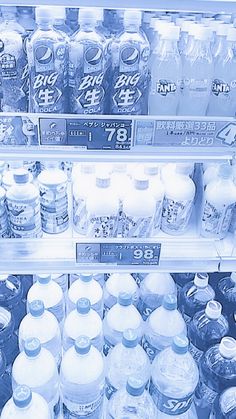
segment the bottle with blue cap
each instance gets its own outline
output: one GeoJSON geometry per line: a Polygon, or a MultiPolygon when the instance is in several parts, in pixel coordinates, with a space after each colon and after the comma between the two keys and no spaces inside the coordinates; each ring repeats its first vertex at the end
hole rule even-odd
{"type": "Polygon", "coordinates": [[[141,316],[137,309],[133,304],[132,299],[132,294],[121,292],[119,294],[117,303],[108,311],[103,321],[104,341],[104,350],[103,348],[104,355],[107,355],[111,348],[117,344],[117,343],[122,342],[123,336],[125,330],[130,328],[135,330],[138,337],[138,341],[140,341],[142,337],[143,333],[143,321],[141,316]]]}
{"type": "Polygon", "coordinates": [[[5,353],[0,350],[0,416],[1,414],[2,408],[4,407],[5,403],[9,400],[12,395],[11,379],[9,373],[8,375],[7,370],[6,359],[4,354],[5,353]]]}
{"type": "Polygon", "coordinates": [[[26,309],[25,305],[23,301],[23,287],[22,283],[20,279],[13,275],[7,274],[0,274],[0,305],[10,310],[15,322],[15,329],[18,329],[20,323],[22,319],[26,313],[26,309]]]}
{"type": "Polygon", "coordinates": [[[150,362],[146,353],[139,343],[137,331],[133,329],[126,329],[123,334],[122,342],[118,343],[114,348],[112,348],[107,357],[106,364],[106,387],[105,391],[106,397],[109,400],[116,391],[125,386],[128,378],[131,375],[142,380],[144,385],[147,387],[149,386],[150,372],[150,362]]]}
{"type": "Polygon", "coordinates": [[[127,417],[131,417],[131,415],[140,419],[157,419],[157,410],[155,405],[149,393],[145,389],[145,385],[142,379],[132,376],[131,374],[127,381],[126,385],[116,392],[109,401],[107,408],[107,419],[120,418],[127,417]]]}
{"type": "Polygon", "coordinates": [[[79,298],[77,302],[76,309],[72,310],[65,319],[63,331],[63,348],[65,352],[69,347],[73,346],[78,336],[86,334],[90,339],[92,344],[101,352],[103,348],[103,333],[102,322],[101,318],[97,312],[91,308],[91,304],[89,299],[85,298],[79,298]]]}
{"type": "Polygon", "coordinates": [[[103,411],[103,405],[105,381],[104,368],[104,361],[101,354],[91,343],[90,339],[86,336],[81,336],[76,339],[75,344],[64,353],[62,360],[60,372],[61,391],[63,407],[63,414],[65,418],[77,418],[88,417],[91,419],[97,419],[102,417],[103,411]]]}
{"type": "Polygon", "coordinates": [[[80,298],[86,298],[90,300],[91,308],[97,312],[102,319],[103,315],[103,291],[101,286],[97,280],[95,279],[93,274],[89,273],[81,273],[78,277],[72,284],[69,289],[67,299],[67,311],[68,313],[76,308],[77,302],[80,298]]]}
{"type": "Polygon", "coordinates": [[[236,272],[233,272],[229,275],[227,275],[220,279],[217,284],[216,289],[216,294],[223,307],[223,313],[225,313],[227,317],[231,324],[233,321],[233,317],[236,316],[236,272]]]}
{"type": "Polygon", "coordinates": [[[23,419],[51,419],[52,417],[48,405],[46,401],[42,396],[35,392],[32,392],[28,386],[24,385],[18,385],[14,391],[13,396],[5,405],[2,412],[1,419],[23,419]]]}
{"type": "Polygon", "coordinates": [[[14,183],[6,193],[6,202],[10,228],[12,236],[18,238],[38,238],[42,236],[40,209],[39,191],[36,186],[29,182],[29,172],[23,168],[15,169],[14,176],[14,183]]]}
{"type": "Polygon", "coordinates": [[[0,349],[4,355],[6,360],[7,368],[10,372],[11,368],[11,365],[19,352],[18,341],[17,337],[15,333],[15,321],[13,316],[10,310],[0,305],[0,349]]]}
{"type": "Polygon", "coordinates": [[[12,369],[12,385],[13,391],[20,385],[26,384],[34,391],[44,397],[48,404],[53,419],[59,418],[60,412],[59,385],[59,377],[56,362],[51,352],[41,346],[39,339],[35,338],[28,338],[24,344],[24,350],[18,355],[13,364],[12,369]]]}
{"type": "Polygon", "coordinates": [[[176,335],[182,334],[186,335],[187,331],[186,324],[181,314],[177,308],[177,298],[175,294],[170,294],[163,297],[162,305],[153,311],[148,318],[145,324],[144,334],[142,343],[143,347],[147,353],[151,361],[155,358],[156,354],[167,347],[171,345],[173,340],[176,335]]]}
{"type": "Polygon", "coordinates": [[[152,368],[150,389],[150,393],[158,410],[157,417],[161,419],[173,418],[184,419],[197,419],[198,417],[193,402],[194,392],[197,386],[199,378],[199,374],[197,365],[188,350],[189,344],[188,338],[184,335],[180,334],[180,335],[175,336],[170,347],[166,348],[157,355],[152,364],[152,368]]]}
{"type": "Polygon", "coordinates": [[[124,292],[132,294],[132,300],[134,305],[137,306],[139,299],[139,288],[133,276],[129,273],[112,273],[107,279],[105,283],[103,288],[104,298],[104,312],[110,311],[108,310],[117,303],[118,297],[120,292],[124,292]]]}
{"type": "Polygon", "coordinates": [[[35,300],[42,300],[46,309],[50,311],[57,319],[62,329],[65,316],[65,302],[63,293],[61,287],[54,281],[52,279],[50,274],[37,274],[37,280],[32,286],[29,290],[27,297],[27,303],[28,307],[31,302],[35,300]]]}
{"type": "Polygon", "coordinates": [[[61,334],[59,325],[57,320],[55,316],[50,311],[46,310],[44,304],[42,300],[33,300],[28,307],[28,313],[23,319],[20,325],[19,330],[19,347],[22,352],[25,343],[28,338],[34,337],[39,339],[42,346],[50,351],[54,357],[58,366],[59,366],[61,359],[61,334]]]}
{"type": "Polygon", "coordinates": [[[209,419],[234,419],[236,416],[236,388],[235,386],[227,389],[222,392],[221,394],[217,396],[213,405],[209,419]]]}

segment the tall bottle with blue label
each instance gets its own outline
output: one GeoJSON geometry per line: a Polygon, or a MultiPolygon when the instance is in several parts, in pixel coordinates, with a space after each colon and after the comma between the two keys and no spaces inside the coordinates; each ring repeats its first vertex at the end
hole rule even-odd
{"type": "Polygon", "coordinates": [[[107,86],[106,75],[108,63],[107,43],[105,38],[98,27],[99,22],[96,9],[82,8],[79,11],[79,19],[80,29],[72,37],[70,44],[69,55],[69,75],[70,97],[70,112],[78,114],[103,114],[105,109],[107,90],[107,86]]]}
{"type": "Polygon", "coordinates": [[[213,405],[209,419],[234,419],[236,416],[236,387],[230,387],[217,396],[213,405]]]}
{"type": "Polygon", "coordinates": [[[111,102],[110,106],[111,114],[116,114],[120,115],[131,114],[138,115],[143,114],[147,114],[148,99],[149,75],[148,62],[150,54],[150,46],[145,34],[141,29],[141,12],[136,10],[125,10],[124,17],[124,31],[115,38],[111,45],[112,74],[110,88],[111,86],[111,102]]]}
{"type": "Polygon", "coordinates": [[[36,20],[38,28],[32,35],[27,43],[27,54],[29,65],[30,84],[29,101],[29,108],[30,112],[45,113],[63,113],[67,112],[66,105],[66,95],[64,94],[67,82],[67,67],[68,45],[63,34],[53,28],[53,8],[45,7],[36,7],[36,20]]]}

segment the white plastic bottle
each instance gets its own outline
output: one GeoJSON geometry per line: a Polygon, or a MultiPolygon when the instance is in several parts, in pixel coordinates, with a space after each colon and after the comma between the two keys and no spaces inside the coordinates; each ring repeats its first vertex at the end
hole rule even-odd
{"type": "Polygon", "coordinates": [[[57,319],[61,327],[63,323],[65,315],[65,303],[63,293],[61,288],[56,282],[51,279],[51,275],[45,274],[37,274],[37,282],[33,284],[28,293],[27,298],[27,302],[28,306],[32,301],[37,300],[42,300],[46,309],[50,311],[57,319]]]}
{"type": "Polygon", "coordinates": [[[29,312],[23,319],[20,324],[19,329],[19,348],[21,352],[27,339],[35,337],[39,339],[42,346],[50,351],[54,357],[58,366],[59,366],[61,359],[61,337],[60,330],[58,322],[56,318],[52,313],[47,310],[45,310],[43,301],[39,300],[35,300],[30,303],[28,308],[29,312]]]}
{"type": "Polygon", "coordinates": [[[38,238],[42,236],[40,210],[39,191],[34,185],[29,182],[29,172],[25,169],[16,169],[14,176],[14,183],[6,193],[6,201],[9,220],[9,226],[13,237],[22,238],[38,238]]]}
{"type": "Polygon", "coordinates": [[[90,300],[91,306],[100,316],[102,319],[103,313],[103,291],[100,284],[94,279],[93,274],[87,274],[83,273],[85,274],[80,274],[78,279],[71,285],[68,292],[67,305],[67,313],[76,308],[76,305],[79,298],[86,298],[90,300]]]}
{"type": "Polygon", "coordinates": [[[111,348],[118,343],[122,341],[123,332],[127,329],[130,328],[134,329],[137,333],[139,342],[143,334],[143,322],[142,318],[140,314],[136,308],[132,303],[132,295],[127,293],[121,292],[118,297],[118,301],[108,312],[105,317],[103,321],[104,343],[104,354],[107,355],[111,348]]]}
{"type": "Polygon", "coordinates": [[[144,167],[144,172],[147,177],[148,177],[149,183],[149,188],[152,193],[156,203],[156,207],[154,216],[152,232],[152,235],[156,235],[160,230],[161,220],[162,211],[164,195],[164,185],[160,177],[160,170],[158,166],[153,164],[145,164],[144,167]]]}
{"type": "Polygon", "coordinates": [[[65,319],[63,331],[63,348],[65,352],[69,347],[73,346],[77,338],[82,335],[87,335],[91,341],[92,346],[93,345],[101,352],[103,348],[103,337],[102,322],[101,318],[95,310],[91,309],[91,304],[88,298],[79,298],[77,302],[76,309],[72,310],[65,319]]]}
{"type": "Polygon", "coordinates": [[[127,273],[114,273],[109,276],[104,285],[103,291],[104,293],[104,308],[105,312],[109,311],[111,307],[115,305],[117,302],[118,297],[120,292],[124,292],[128,293],[132,295],[132,301],[135,306],[137,306],[139,298],[139,289],[137,284],[134,278],[131,274],[127,273]]]}
{"type": "Polygon", "coordinates": [[[80,336],[76,341],[74,346],[67,350],[64,355],[62,360],[60,373],[61,391],[63,406],[63,414],[65,418],[73,418],[85,417],[87,416],[92,419],[97,419],[102,417],[103,407],[104,389],[105,385],[104,364],[103,357],[95,347],[91,345],[89,338],[85,336],[80,336]]]}
{"type": "Polygon", "coordinates": [[[200,230],[201,235],[205,237],[213,237],[222,239],[226,236],[230,225],[236,198],[236,189],[232,177],[232,170],[230,166],[226,164],[224,164],[219,167],[218,178],[214,181],[210,182],[206,187],[203,199],[201,219],[200,230]]]}
{"type": "Polygon", "coordinates": [[[49,409],[48,405],[45,399],[35,392],[31,392],[30,388],[24,385],[21,385],[16,388],[13,393],[13,397],[7,402],[2,411],[1,419],[37,419],[51,419],[51,413],[49,409]]]}
{"type": "Polygon", "coordinates": [[[0,186],[0,238],[9,237],[8,221],[6,203],[6,193],[4,189],[0,186]]]}
{"type": "Polygon", "coordinates": [[[153,311],[148,318],[145,324],[145,328],[143,340],[143,346],[149,357],[151,361],[153,360],[157,353],[158,353],[165,348],[171,345],[174,337],[179,334],[186,334],[187,330],[185,322],[181,314],[177,309],[177,298],[174,294],[164,295],[162,306],[153,311]]]}
{"type": "Polygon", "coordinates": [[[46,349],[41,347],[40,341],[36,338],[30,338],[25,341],[24,350],[18,355],[13,364],[12,369],[12,383],[13,391],[18,385],[22,385],[24,384],[28,386],[34,391],[44,397],[48,404],[53,419],[59,418],[60,411],[59,388],[59,377],[56,362],[51,352],[46,349]]]}

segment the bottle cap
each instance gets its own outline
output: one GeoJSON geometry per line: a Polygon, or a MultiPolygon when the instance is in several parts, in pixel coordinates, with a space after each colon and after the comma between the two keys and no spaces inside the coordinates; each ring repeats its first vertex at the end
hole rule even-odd
{"type": "Polygon", "coordinates": [[[38,6],[40,7],[36,7],[35,12],[35,19],[37,23],[44,22],[51,22],[55,19],[54,18],[53,8],[46,6],[38,6]]]}
{"type": "Polygon", "coordinates": [[[24,345],[24,350],[25,354],[29,357],[35,357],[40,353],[41,349],[41,344],[39,339],[37,338],[28,338],[30,339],[26,339],[24,345]]]}
{"type": "Polygon", "coordinates": [[[235,357],[236,355],[236,340],[233,338],[228,336],[223,338],[222,339],[219,346],[219,351],[221,355],[225,358],[231,359],[235,357]]]}
{"type": "Polygon", "coordinates": [[[128,379],[126,386],[126,389],[129,394],[133,396],[138,396],[142,395],[145,389],[145,383],[143,383],[143,381],[137,378],[130,376],[128,379]]]}
{"type": "Polygon", "coordinates": [[[142,19],[142,15],[141,11],[132,9],[126,9],[124,13],[124,24],[135,24],[141,26],[142,19]]]}
{"type": "Polygon", "coordinates": [[[154,24],[154,28],[157,32],[161,32],[162,28],[169,27],[169,26],[173,26],[174,25],[173,21],[171,24],[171,22],[167,22],[158,18],[155,18],[154,24]]]}
{"type": "Polygon", "coordinates": [[[17,7],[15,6],[1,6],[1,13],[3,16],[10,15],[8,14],[12,15],[16,15],[17,13],[17,7]]]}
{"type": "Polygon", "coordinates": [[[222,306],[218,301],[212,300],[208,302],[206,308],[205,307],[205,312],[206,316],[210,319],[217,320],[221,315],[222,310],[222,306]]]}
{"type": "Polygon", "coordinates": [[[142,178],[144,179],[134,179],[134,185],[135,189],[140,190],[144,190],[148,189],[149,185],[149,180],[146,178],[142,178]]]}
{"type": "Polygon", "coordinates": [[[216,34],[219,36],[227,36],[228,34],[229,29],[228,25],[224,23],[220,23],[220,25],[219,23],[216,29],[216,34]]]}
{"type": "Polygon", "coordinates": [[[182,334],[174,337],[172,345],[172,349],[175,353],[180,354],[184,354],[188,352],[189,342],[188,338],[183,334],[182,334]]]}
{"type": "Polygon", "coordinates": [[[42,300],[33,300],[29,305],[29,310],[30,314],[34,317],[39,317],[44,313],[45,309],[45,308],[44,304],[42,300]]]}
{"type": "Polygon", "coordinates": [[[86,174],[90,174],[95,172],[95,168],[94,165],[90,164],[88,164],[84,163],[86,164],[81,164],[80,168],[80,172],[86,174]]]}
{"type": "Polygon", "coordinates": [[[226,164],[223,164],[219,166],[218,175],[220,178],[225,179],[230,179],[232,176],[232,167],[230,165],[226,164]]]}
{"type": "Polygon", "coordinates": [[[37,281],[41,284],[47,284],[49,283],[51,279],[51,275],[49,274],[38,274],[37,277],[37,281]]]}
{"type": "Polygon", "coordinates": [[[159,172],[159,167],[156,165],[155,165],[148,164],[144,166],[144,173],[150,176],[154,175],[153,176],[158,174],[159,172]]]}
{"type": "Polygon", "coordinates": [[[145,23],[150,24],[151,20],[151,19],[153,16],[153,12],[147,11],[145,11],[144,13],[143,11],[142,18],[143,23],[145,23]]]}
{"type": "Polygon", "coordinates": [[[196,273],[195,277],[194,278],[194,285],[196,285],[196,287],[203,288],[204,288],[208,285],[209,279],[209,275],[206,273],[196,273]]]}
{"type": "Polygon", "coordinates": [[[115,163],[113,166],[113,172],[120,173],[126,173],[127,169],[127,165],[124,163],[115,163]]]}
{"type": "Polygon", "coordinates": [[[166,27],[164,26],[161,30],[161,37],[162,39],[171,40],[177,40],[179,39],[180,31],[180,27],[178,26],[170,26],[170,25],[166,27]]]}
{"type": "Polygon", "coordinates": [[[55,20],[59,19],[64,20],[66,19],[66,11],[65,7],[61,6],[53,6],[53,16],[55,20]]]}
{"type": "Polygon", "coordinates": [[[93,278],[93,274],[87,273],[89,274],[83,273],[85,274],[80,274],[79,277],[83,282],[90,282],[93,278]]]}
{"type": "Polygon", "coordinates": [[[103,22],[104,18],[104,9],[102,8],[96,8],[95,11],[96,9],[96,13],[97,21],[99,22],[103,22]]]}
{"type": "Polygon", "coordinates": [[[110,185],[110,177],[96,177],[96,186],[100,188],[108,188],[110,185]]]}
{"type": "Polygon", "coordinates": [[[187,33],[191,32],[191,29],[193,25],[197,26],[196,25],[193,21],[184,20],[183,22],[182,20],[181,27],[181,31],[183,32],[187,32],[187,33]]]}
{"type": "Polygon", "coordinates": [[[0,277],[0,282],[3,282],[7,280],[8,278],[8,274],[1,274],[0,277]]]}
{"type": "Polygon", "coordinates": [[[90,300],[86,298],[80,298],[77,302],[77,309],[78,313],[82,314],[86,314],[90,311],[91,305],[90,300]]]}
{"type": "Polygon", "coordinates": [[[126,329],[123,333],[122,342],[123,346],[127,347],[128,348],[132,348],[137,346],[138,344],[138,336],[136,330],[132,329],[126,329]]]}
{"type": "Polygon", "coordinates": [[[82,335],[77,338],[75,342],[75,349],[78,354],[83,355],[87,354],[90,350],[91,346],[91,342],[89,338],[86,336],[82,335]]]}
{"type": "Polygon", "coordinates": [[[232,272],[230,276],[231,280],[236,283],[236,272],[232,272]]]}
{"type": "Polygon", "coordinates": [[[177,298],[175,294],[168,294],[170,295],[165,295],[162,302],[162,306],[167,310],[176,310],[177,308],[177,298]]]}
{"type": "Polygon", "coordinates": [[[128,293],[124,292],[120,292],[118,298],[118,303],[123,306],[128,306],[132,304],[132,295],[128,293]]]}
{"type": "Polygon", "coordinates": [[[29,180],[29,173],[26,169],[22,168],[18,168],[20,169],[16,169],[13,175],[15,183],[20,184],[24,184],[28,182],[29,180]]]}
{"type": "Polygon", "coordinates": [[[87,22],[89,23],[93,21],[98,21],[97,13],[96,11],[96,7],[95,9],[89,8],[80,8],[79,10],[78,19],[80,23],[82,21],[86,23],[87,22]]]}
{"type": "Polygon", "coordinates": [[[16,387],[13,393],[13,401],[16,406],[20,408],[24,408],[28,406],[30,403],[32,399],[32,393],[31,389],[27,386],[23,385],[20,385],[16,387]]]}

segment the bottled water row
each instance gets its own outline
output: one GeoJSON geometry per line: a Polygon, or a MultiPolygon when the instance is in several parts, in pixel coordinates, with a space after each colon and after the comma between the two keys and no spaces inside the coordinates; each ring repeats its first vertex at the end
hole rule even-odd
{"type": "Polygon", "coordinates": [[[89,8],[71,9],[49,6],[35,8],[35,21],[33,8],[2,6],[0,26],[1,110],[5,112],[27,111],[41,113],[56,113],[137,115],[142,114],[163,115],[210,115],[235,116],[235,54],[236,32],[234,25],[234,16],[220,15],[189,14],[142,12],[137,10],[113,11],[89,8]]]}
{"type": "Polygon", "coordinates": [[[146,274],[73,274],[69,276],[65,274],[38,274],[33,277],[18,277],[3,274],[0,279],[0,380],[3,384],[0,388],[0,409],[3,408],[1,419],[28,417],[34,412],[36,419],[57,418],[79,418],[88,416],[95,419],[118,418],[129,412],[135,412],[135,417],[146,419],[176,417],[183,419],[233,418],[236,411],[236,273],[224,274],[218,281],[214,273],[210,279],[207,273],[190,274],[153,273],[146,274]],[[11,382],[14,397],[4,405],[11,396],[11,382]],[[47,404],[39,397],[35,393],[43,397],[47,404]]]}

